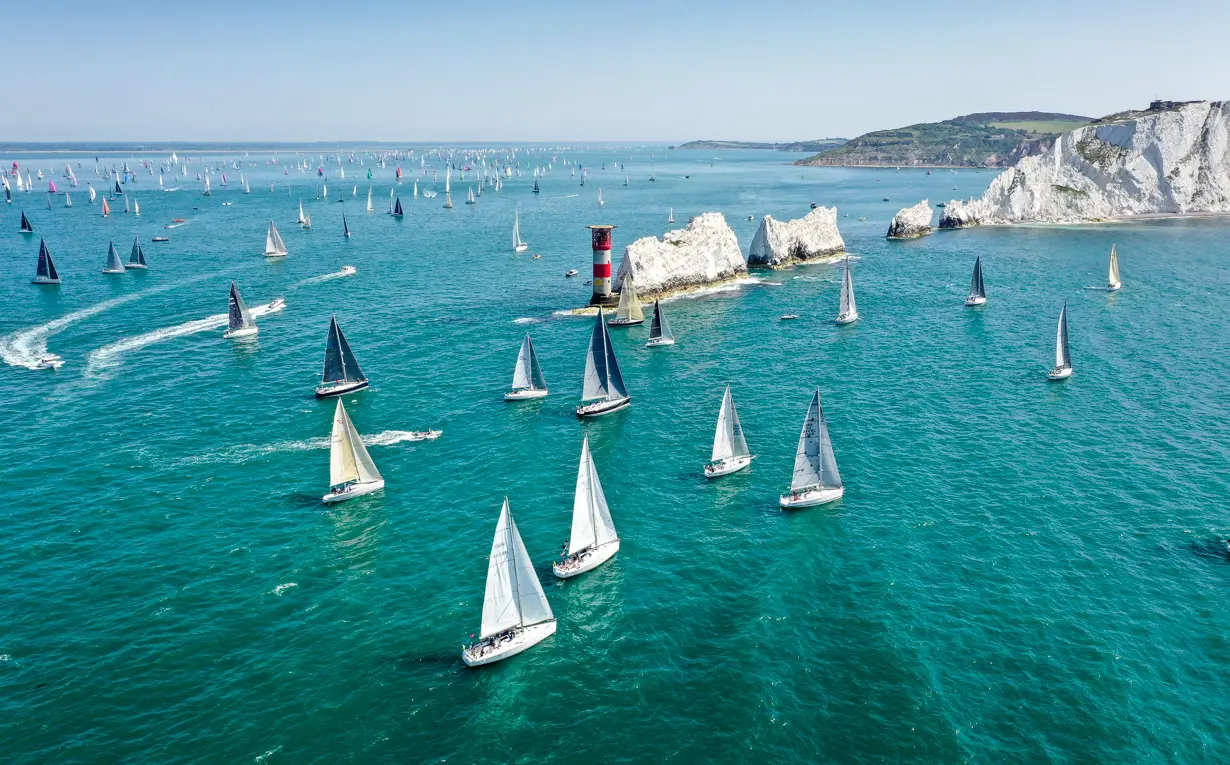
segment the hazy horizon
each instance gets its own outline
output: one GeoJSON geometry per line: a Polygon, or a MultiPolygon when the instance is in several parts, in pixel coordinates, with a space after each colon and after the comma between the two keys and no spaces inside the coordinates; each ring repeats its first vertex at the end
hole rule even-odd
{"type": "Polygon", "coordinates": [[[10,83],[0,129],[7,143],[244,144],[667,144],[699,139],[780,142],[842,137],[987,111],[1046,111],[1098,116],[1146,106],[1150,100],[1230,99],[1230,49],[1221,38],[1230,21],[1230,4],[1192,2],[1172,11],[1129,0],[1109,15],[1103,5],[1045,0],[1027,7],[991,8],[955,15],[893,0],[872,10],[829,3],[767,2],[750,9],[729,3],[631,2],[594,8],[547,0],[515,9],[482,0],[457,10],[360,0],[339,7],[314,0],[257,4],[218,0],[206,8],[138,0],[115,6],[69,0],[54,4],[19,3],[6,8],[9,57],[30,64],[10,83]],[[1157,30],[1184,25],[1182,45],[1158,38],[1157,30]]]}

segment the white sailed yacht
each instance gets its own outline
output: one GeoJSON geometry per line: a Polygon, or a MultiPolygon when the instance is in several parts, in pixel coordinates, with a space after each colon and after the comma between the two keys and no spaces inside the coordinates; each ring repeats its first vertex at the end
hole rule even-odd
{"type": "Polygon", "coordinates": [[[979,257],[977,257],[971,279],[969,294],[965,302],[966,307],[973,307],[985,305],[987,301],[979,255],[979,257]]]}
{"type": "Polygon", "coordinates": [[[228,315],[228,328],[224,334],[224,338],[237,338],[255,336],[259,331],[249,309],[239,293],[236,284],[232,282],[230,288],[228,315]]]}
{"type": "Polygon", "coordinates": [[[517,401],[542,398],[548,396],[548,388],[537,358],[529,333],[527,332],[520,349],[513,377],[512,389],[504,394],[504,401],[517,401]]]}
{"type": "Polygon", "coordinates": [[[370,185],[367,197],[366,212],[373,215],[374,209],[372,198],[372,188],[370,185]]]}
{"type": "Polygon", "coordinates": [[[818,388],[810,403],[798,444],[790,494],[780,496],[779,505],[785,509],[808,507],[828,503],[842,498],[844,491],[820,401],[820,396],[818,388]]]}
{"type": "Polygon", "coordinates": [[[1107,292],[1113,292],[1119,290],[1122,286],[1119,271],[1117,253],[1113,244],[1109,262],[1109,270],[1107,292]]]}
{"type": "Polygon", "coordinates": [[[364,375],[349,345],[341,331],[334,314],[331,318],[321,382],[315,392],[318,398],[341,395],[368,387],[369,381],[364,375]]]}
{"type": "Polygon", "coordinates": [[[604,203],[603,197],[602,190],[601,186],[598,191],[598,205],[603,207],[604,203]]]}
{"type": "Polygon", "coordinates": [[[588,444],[588,437],[584,437],[575,489],[571,532],[567,554],[562,561],[553,564],[554,574],[560,578],[569,578],[593,569],[610,559],[619,549],[620,543],[588,444]]]}
{"type": "Polygon", "coordinates": [[[303,205],[300,199],[299,206],[299,213],[297,222],[302,226],[308,225],[308,220],[305,215],[303,205]]]}
{"type": "Polygon", "coordinates": [[[675,218],[673,214],[673,207],[669,209],[668,219],[667,223],[676,223],[675,218]]]}
{"type": "Polygon", "coordinates": [[[513,231],[513,237],[512,235],[514,252],[525,252],[528,248],[528,244],[522,241],[520,234],[519,223],[519,212],[515,211],[513,231]]]}
{"type": "Polygon", "coordinates": [[[1063,304],[1058,323],[1056,341],[1056,365],[1048,374],[1048,379],[1054,381],[1068,379],[1073,373],[1069,350],[1066,311],[1066,303],[1063,304]]]}
{"type": "Polygon", "coordinates": [[[646,347],[656,347],[674,345],[675,341],[669,325],[660,305],[660,301],[655,300],[653,316],[651,321],[650,332],[646,347]]]}
{"type": "Polygon", "coordinates": [[[582,401],[576,412],[578,417],[595,417],[611,413],[629,405],[631,401],[624,384],[612,346],[603,311],[601,307],[590,339],[586,363],[582,401]]]}
{"type": "Polygon", "coordinates": [[[274,222],[271,220],[267,233],[265,249],[263,254],[267,257],[281,257],[286,256],[288,252],[274,222]]]}
{"type": "Polygon", "coordinates": [[[495,533],[490,554],[479,641],[463,649],[462,657],[465,664],[472,667],[493,663],[520,653],[555,633],[557,624],[505,498],[495,533]]]}
{"type": "Polygon", "coordinates": [[[750,464],[754,456],[750,454],[729,386],[725,390],[718,418],[710,462],[705,465],[704,474],[708,479],[729,474],[742,469],[750,464]]]}
{"type": "Polygon", "coordinates": [[[615,316],[609,323],[613,326],[629,326],[644,323],[644,316],[642,306],[636,294],[633,279],[630,272],[623,280],[620,292],[620,297],[615,316]]]}
{"type": "Polygon", "coordinates": [[[476,204],[476,199],[474,194],[473,185],[468,190],[466,205],[472,205],[476,204]]]}
{"type": "Polygon", "coordinates": [[[857,310],[850,267],[850,261],[848,255],[844,263],[840,309],[839,315],[835,319],[836,325],[843,325],[853,323],[860,318],[857,310]]]}
{"type": "Polygon", "coordinates": [[[326,503],[336,503],[383,489],[385,484],[353,424],[344,408],[342,400],[338,398],[332,430],[330,458],[330,491],[321,498],[326,503]]]}

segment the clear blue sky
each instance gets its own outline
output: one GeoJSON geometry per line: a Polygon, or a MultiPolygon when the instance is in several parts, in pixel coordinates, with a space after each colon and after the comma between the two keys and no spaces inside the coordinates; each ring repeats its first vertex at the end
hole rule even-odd
{"type": "Polygon", "coordinates": [[[111,140],[680,141],[695,138],[782,140],[843,136],[979,111],[1042,110],[1097,115],[1146,105],[1150,99],[1230,99],[1230,2],[1046,1],[1025,3],[881,2],[690,2],[634,0],[610,3],[338,0],[204,0],[192,3],[137,0],[0,0],[0,25],[6,69],[0,136],[9,141],[111,140]]]}

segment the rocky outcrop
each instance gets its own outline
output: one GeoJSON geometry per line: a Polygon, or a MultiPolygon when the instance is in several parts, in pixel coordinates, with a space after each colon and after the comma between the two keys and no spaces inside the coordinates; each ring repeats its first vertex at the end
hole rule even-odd
{"type": "Polygon", "coordinates": [[[754,267],[783,268],[796,263],[835,256],[845,251],[844,241],[837,227],[837,208],[818,207],[803,218],[786,221],[778,221],[767,215],[763,218],[751,244],[747,264],[754,267]]]}
{"type": "Polygon", "coordinates": [[[1147,110],[1113,115],[1062,135],[1042,155],[1026,157],[994,179],[981,198],[949,202],[940,221],[940,228],[959,228],[974,225],[1021,223],[1082,223],[1151,215],[1177,215],[1230,212],[1230,105],[1226,102],[1154,102],[1147,110]]]}
{"type": "Polygon", "coordinates": [[[900,210],[891,221],[887,236],[891,239],[905,239],[918,238],[932,233],[932,211],[928,200],[924,199],[916,205],[900,210]]]}
{"type": "Polygon", "coordinates": [[[617,276],[617,284],[621,289],[626,277],[631,273],[638,297],[644,300],[652,300],[719,284],[747,276],[747,265],[742,255],[736,235],[721,213],[709,212],[693,218],[684,228],[665,233],[661,239],[651,236],[636,240],[626,248],[617,276]]]}

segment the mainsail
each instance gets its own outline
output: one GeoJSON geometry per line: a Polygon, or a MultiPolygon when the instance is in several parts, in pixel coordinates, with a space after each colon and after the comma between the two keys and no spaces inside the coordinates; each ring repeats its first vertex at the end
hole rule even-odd
{"type": "Polygon", "coordinates": [[[128,267],[134,267],[145,268],[147,265],[140,243],[139,237],[134,238],[133,246],[128,263],[128,267]]]}
{"type": "Polygon", "coordinates": [[[265,251],[265,256],[286,256],[288,252],[274,222],[271,220],[267,235],[265,251]]]}
{"type": "Polygon", "coordinates": [[[588,444],[588,437],[584,438],[575,489],[573,514],[569,547],[570,554],[576,554],[590,548],[595,548],[619,540],[588,444]]]}
{"type": "Polygon", "coordinates": [[[1057,328],[1056,365],[1056,369],[1066,369],[1071,367],[1068,340],[1068,333],[1066,313],[1066,301],[1061,310],[1057,328]]]}
{"type": "Polygon", "coordinates": [[[1112,245],[1109,264],[1109,271],[1108,286],[1114,289],[1120,288],[1121,284],[1117,255],[1115,245],[1112,245]]]}
{"type": "Polygon", "coordinates": [[[228,318],[228,329],[232,331],[240,329],[249,329],[256,326],[251,314],[240,294],[235,283],[231,282],[229,299],[228,318]]]}
{"type": "Polygon", "coordinates": [[[394,217],[400,217],[404,216],[404,212],[399,197],[396,197],[395,204],[392,213],[394,217]]]}
{"type": "Polygon", "coordinates": [[[750,454],[729,386],[726,387],[720,409],[711,457],[711,461],[715,462],[734,457],[744,457],[750,454]]]}
{"type": "Polygon", "coordinates": [[[512,390],[530,389],[537,390],[546,390],[547,386],[536,355],[529,333],[527,332],[520,349],[513,379],[512,390]]]}
{"type": "Polygon", "coordinates": [[[519,212],[515,211],[513,231],[513,237],[512,235],[514,251],[521,251],[527,247],[521,239],[519,227],[519,212]]]}
{"type": "Polygon", "coordinates": [[[840,316],[848,316],[854,314],[857,310],[850,268],[850,261],[848,256],[844,264],[843,278],[841,292],[840,316]]]}
{"type": "Polygon", "coordinates": [[[636,294],[633,278],[630,273],[624,278],[620,293],[620,297],[615,316],[616,320],[621,322],[638,321],[644,321],[644,316],[641,304],[636,294]]]}
{"type": "Polygon", "coordinates": [[[817,389],[810,404],[797,447],[794,471],[791,483],[791,490],[795,492],[819,487],[828,488],[839,488],[842,484],[821,406],[819,390],[817,389]]]}
{"type": "Polygon", "coordinates": [[[350,231],[349,231],[345,215],[343,212],[343,219],[344,237],[349,238],[351,235],[350,231]]]}
{"type": "Polygon", "coordinates": [[[486,638],[512,628],[528,626],[553,620],[553,614],[542,588],[511,513],[508,502],[505,497],[491,549],[482,616],[481,638],[486,638]]]}
{"type": "Polygon", "coordinates": [[[322,383],[345,382],[359,382],[366,379],[338,324],[334,315],[331,319],[327,344],[322,379],[322,383]]]}
{"type": "Polygon", "coordinates": [[[113,243],[110,243],[107,258],[107,262],[103,272],[110,273],[121,273],[125,271],[125,267],[113,243]]]}
{"type": "Polygon", "coordinates": [[[986,298],[979,255],[976,260],[971,280],[969,298],[986,298]]]}
{"type": "Polygon", "coordinates": [[[649,340],[673,340],[673,335],[666,318],[661,308],[660,301],[655,300],[653,317],[651,321],[649,340]]]}
{"type": "Polygon", "coordinates": [[[596,323],[591,335],[586,363],[582,401],[601,399],[608,400],[615,400],[628,397],[611,343],[602,308],[600,307],[596,323]]]}
{"type": "Polygon", "coordinates": [[[23,210],[21,213],[20,232],[25,233],[32,233],[33,229],[23,210]]]}
{"type": "Polygon", "coordinates": [[[60,277],[52,259],[52,255],[44,240],[41,239],[39,253],[36,275],[36,281],[48,283],[60,283],[60,277]]]}
{"type": "Polygon", "coordinates": [[[330,486],[334,487],[352,482],[369,483],[381,480],[381,476],[343,406],[342,399],[338,398],[331,439],[330,470],[330,486]]]}

